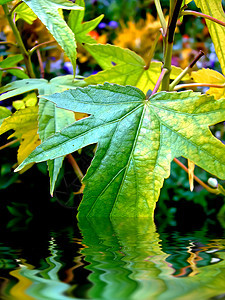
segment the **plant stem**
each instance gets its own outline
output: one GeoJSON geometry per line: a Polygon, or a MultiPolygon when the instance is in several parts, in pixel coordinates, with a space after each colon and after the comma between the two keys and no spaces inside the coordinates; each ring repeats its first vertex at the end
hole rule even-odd
{"type": "Polygon", "coordinates": [[[56,41],[54,40],[50,41],[47,41],[42,43],[35,46],[31,49],[29,51],[30,55],[32,55],[34,51],[43,46],[47,45],[51,43],[56,43],[56,41]]]}
{"type": "Polygon", "coordinates": [[[2,42],[1,40],[0,45],[7,45],[11,46],[18,47],[18,45],[11,42],[3,41],[2,42]]]}
{"type": "Polygon", "coordinates": [[[199,87],[207,87],[211,88],[209,87],[220,88],[225,88],[225,83],[220,85],[218,84],[201,83],[190,83],[188,84],[181,84],[174,87],[173,90],[176,91],[180,89],[188,88],[199,87]]]}
{"type": "Polygon", "coordinates": [[[221,25],[225,27],[225,23],[211,16],[198,12],[189,10],[186,10],[182,12],[181,15],[191,15],[204,18],[214,22],[221,25]]]}
{"type": "Polygon", "coordinates": [[[168,91],[169,89],[170,78],[171,68],[172,53],[173,47],[175,28],[176,29],[177,20],[179,16],[180,11],[183,0],[176,0],[174,1],[170,1],[171,6],[170,7],[170,14],[169,21],[167,29],[165,43],[166,43],[164,57],[164,64],[163,68],[167,69],[168,71],[165,75],[162,82],[162,90],[168,91]]]}
{"type": "MultiPolygon", "coordinates": [[[[194,174],[194,179],[203,187],[209,192],[212,193],[216,194],[220,194],[220,192],[217,188],[215,189],[211,188],[207,185],[195,175],[194,174]]],[[[173,159],[175,163],[179,165],[187,174],[188,172],[188,168],[176,158],[173,159]]]]}
{"type": "Polygon", "coordinates": [[[159,77],[153,90],[151,95],[146,99],[148,99],[157,92],[159,88],[161,83],[162,83],[163,78],[168,71],[167,69],[163,68],[159,77]]]}
{"type": "Polygon", "coordinates": [[[29,53],[26,49],[23,42],[19,32],[14,22],[13,21],[11,13],[9,12],[7,4],[3,4],[2,6],[8,21],[11,28],[13,32],[21,52],[24,58],[24,61],[25,63],[28,76],[32,78],[35,78],[31,61],[29,53]]]}
{"type": "Polygon", "coordinates": [[[189,66],[184,69],[180,74],[169,86],[169,91],[172,91],[174,88],[182,79],[193,67],[198,60],[204,55],[204,52],[200,50],[200,52],[199,53],[189,65],[189,66]]]}
{"type": "Polygon", "coordinates": [[[37,55],[40,67],[41,78],[44,78],[45,73],[44,68],[44,67],[40,51],[40,49],[37,49],[37,55]]]}
{"type": "Polygon", "coordinates": [[[69,162],[73,168],[74,171],[80,182],[81,182],[84,176],[78,165],[76,161],[72,155],[73,154],[69,154],[66,156],[69,162]]]}
{"type": "Polygon", "coordinates": [[[14,5],[14,6],[10,12],[10,14],[11,16],[13,12],[21,3],[22,5],[23,1],[19,1],[18,3],[14,5]]]}
{"type": "Polygon", "coordinates": [[[1,150],[7,147],[16,143],[20,141],[20,139],[16,139],[12,141],[7,143],[7,144],[4,145],[0,147],[0,151],[1,150]]]}
{"type": "Polygon", "coordinates": [[[166,20],[165,20],[163,12],[161,7],[160,0],[154,0],[157,11],[160,21],[162,28],[162,32],[164,37],[166,35],[166,31],[167,27],[166,20]]]}
{"type": "Polygon", "coordinates": [[[24,68],[20,67],[9,67],[7,68],[0,68],[0,71],[6,71],[11,69],[15,69],[25,71],[24,68]]]}

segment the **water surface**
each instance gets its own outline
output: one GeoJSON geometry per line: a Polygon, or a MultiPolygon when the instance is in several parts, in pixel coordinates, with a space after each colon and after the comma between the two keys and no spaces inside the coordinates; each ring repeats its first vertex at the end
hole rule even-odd
{"type": "Polygon", "coordinates": [[[191,299],[225,299],[225,241],[223,228],[215,221],[206,223],[199,229],[184,232],[182,228],[167,226],[157,226],[148,219],[127,219],[110,221],[109,219],[81,220],[77,223],[74,216],[70,215],[66,220],[60,219],[44,223],[37,218],[28,222],[24,218],[14,225],[2,222],[0,232],[1,236],[0,245],[0,299],[41,299],[57,300],[72,299],[149,299],[154,300],[191,299]]]}

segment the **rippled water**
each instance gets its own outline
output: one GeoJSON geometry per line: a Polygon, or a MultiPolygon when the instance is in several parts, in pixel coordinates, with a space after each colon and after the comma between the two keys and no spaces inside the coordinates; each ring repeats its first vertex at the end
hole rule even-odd
{"type": "Polygon", "coordinates": [[[117,220],[99,219],[90,221],[83,219],[76,223],[75,218],[65,222],[59,218],[56,226],[42,224],[41,220],[21,221],[14,226],[7,224],[1,224],[0,257],[0,299],[41,299],[61,300],[68,299],[108,299],[112,300],[121,299],[157,299],[162,300],[183,299],[197,300],[214,299],[225,299],[225,246],[224,231],[222,227],[214,226],[208,223],[198,230],[185,232],[176,227],[167,227],[155,226],[149,219],[129,219],[117,220]]]}

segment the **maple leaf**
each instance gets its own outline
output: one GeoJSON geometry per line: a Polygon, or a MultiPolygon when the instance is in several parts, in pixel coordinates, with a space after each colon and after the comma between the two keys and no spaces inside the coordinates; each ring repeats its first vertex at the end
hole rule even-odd
{"type": "Polygon", "coordinates": [[[220,178],[225,180],[225,145],[211,134],[208,126],[225,120],[225,99],[215,100],[211,97],[190,91],[180,92],[160,92],[150,97],[149,101],[145,99],[145,94],[138,89],[130,86],[122,86],[106,83],[103,85],[91,86],[84,88],[79,88],[52,95],[45,98],[54,102],[59,107],[75,111],[85,112],[92,115],[87,118],[80,120],[65,128],[48,139],[34,150],[30,155],[16,170],[20,170],[29,163],[43,161],[65,155],[90,144],[98,143],[96,154],[84,179],[85,188],[84,197],[78,211],[80,216],[108,216],[117,217],[152,216],[165,178],[170,175],[170,163],[174,157],[184,156],[192,161],[197,165],[220,178]]]}
{"type": "Polygon", "coordinates": [[[65,52],[69,58],[75,70],[76,62],[76,43],[74,35],[72,31],[60,15],[59,13],[59,9],[76,10],[83,10],[83,8],[67,0],[47,0],[49,1],[41,0],[23,0],[32,10],[38,17],[50,32],[65,52]]]}
{"type": "MultiPolygon", "coordinates": [[[[69,15],[68,24],[71,29],[75,35],[76,39],[77,42],[82,43],[88,43],[93,44],[91,43],[96,43],[96,40],[89,35],[87,34],[91,31],[94,30],[99,23],[100,23],[104,16],[105,15],[100,15],[100,16],[92,20],[87,22],[83,22],[85,11],[85,9],[78,11],[71,11],[69,15]]],[[[84,8],[85,6],[84,0],[76,0],[76,4],[84,8]]]]}
{"type": "MultiPolygon", "coordinates": [[[[145,68],[146,64],[142,57],[141,57],[134,52],[128,49],[124,49],[119,47],[108,44],[104,45],[98,44],[85,44],[85,49],[95,58],[98,63],[104,70],[84,79],[89,84],[102,84],[105,82],[116,83],[116,84],[136,86],[140,89],[146,94],[149,89],[153,90],[160,74],[161,73],[162,63],[155,61],[151,62],[150,68],[145,68]]],[[[182,69],[172,66],[171,79],[174,79],[181,73],[182,69]]],[[[186,75],[182,80],[189,80],[189,75],[186,75]]]]}

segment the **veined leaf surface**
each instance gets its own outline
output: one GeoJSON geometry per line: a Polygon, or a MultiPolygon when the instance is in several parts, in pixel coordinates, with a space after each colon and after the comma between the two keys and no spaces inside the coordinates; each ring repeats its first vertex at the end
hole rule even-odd
{"type": "MultiPolygon", "coordinates": [[[[136,86],[145,93],[150,89],[153,90],[156,83],[161,72],[162,63],[153,61],[148,69],[144,68],[146,64],[142,57],[141,57],[134,52],[128,49],[124,49],[117,46],[109,45],[93,44],[89,44],[84,46],[87,51],[95,58],[98,63],[104,70],[99,72],[95,75],[92,75],[84,80],[89,84],[102,84],[105,82],[116,83],[116,84],[136,86]]],[[[171,79],[174,79],[181,73],[182,69],[172,66],[171,79]]],[[[190,78],[187,74],[183,79],[186,80],[190,78]]]]}
{"type": "Polygon", "coordinates": [[[23,0],[33,11],[47,28],[62,48],[70,59],[72,64],[74,68],[74,73],[75,75],[76,57],[77,53],[76,52],[76,43],[74,35],[72,31],[60,15],[58,9],[77,10],[83,10],[83,8],[77,5],[70,1],[66,0],[47,0],[49,1],[41,0],[23,0]]]}
{"type": "MultiPolygon", "coordinates": [[[[100,15],[100,16],[90,21],[84,22],[83,22],[85,10],[76,11],[74,10],[72,11],[71,11],[69,16],[68,23],[69,26],[75,35],[76,39],[77,42],[82,43],[88,43],[93,44],[91,43],[96,43],[96,40],[89,35],[87,34],[91,31],[94,30],[99,23],[100,23],[104,16],[105,15],[100,15]]],[[[85,6],[84,0],[76,0],[76,4],[82,7],[86,7],[85,6]]]]}
{"type": "Polygon", "coordinates": [[[54,102],[58,107],[89,113],[90,117],[78,121],[48,139],[33,151],[31,155],[19,166],[18,170],[22,169],[26,164],[55,158],[72,152],[89,144],[98,143],[96,155],[84,179],[85,188],[84,195],[79,211],[79,216],[106,216],[117,217],[138,216],[143,217],[152,216],[155,208],[164,179],[170,175],[170,163],[174,157],[184,156],[206,170],[222,179],[225,179],[225,146],[211,134],[208,126],[225,120],[225,99],[216,100],[212,97],[190,91],[180,92],[160,92],[154,95],[147,101],[143,92],[136,88],[128,86],[122,86],[105,83],[104,85],[90,86],[82,89],[80,88],[45,97],[54,102]]]}
{"type": "MultiPolygon", "coordinates": [[[[225,34],[225,27],[222,26],[216,23],[206,19],[206,23],[210,33],[215,49],[217,55],[222,69],[223,74],[225,75],[225,50],[224,46],[225,34]]],[[[199,7],[204,14],[209,15],[221,21],[225,22],[225,18],[224,11],[222,5],[222,1],[220,0],[195,0],[196,5],[199,7]]]]}

